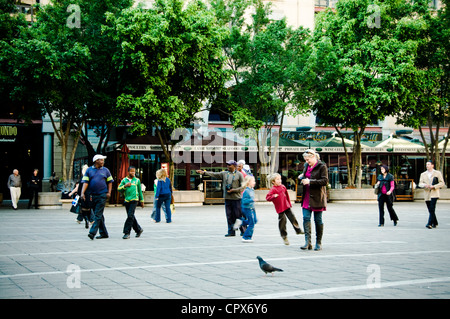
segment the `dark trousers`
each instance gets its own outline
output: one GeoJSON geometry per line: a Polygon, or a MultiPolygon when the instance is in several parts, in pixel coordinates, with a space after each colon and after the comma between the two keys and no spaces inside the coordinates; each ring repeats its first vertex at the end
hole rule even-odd
{"type": "Polygon", "coordinates": [[[427,225],[434,227],[435,227],[439,224],[438,223],[435,212],[436,206],[436,205],[438,198],[431,198],[431,200],[429,201],[425,201],[426,204],[428,209],[429,215],[429,217],[427,225]]]}
{"type": "Polygon", "coordinates": [[[38,198],[39,188],[35,188],[31,187],[30,188],[31,195],[28,204],[28,208],[30,208],[32,204],[33,199],[34,197],[34,201],[35,209],[38,209],[38,198]]]}
{"type": "Polygon", "coordinates": [[[288,218],[296,232],[296,234],[300,234],[303,232],[302,231],[295,216],[290,208],[278,214],[278,221],[280,234],[282,238],[286,238],[287,236],[286,223],[287,225],[287,220],[288,218]]]}
{"type": "MultiPolygon", "coordinates": [[[[228,229],[228,234],[235,234],[233,227],[236,221],[236,219],[242,218],[241,203],[241,199],[235,200],[229,200],[225,199],[225,206],[226,214],[228,229]]],[[[243,233],[245,230],[241,225],[240,229],[243,233]]]]}
{"type": "Polygon", "coordinates": [[[384,225],[384,203],[386,203],[390,217],[391,221],[398,221],[398,218],[393,208],[393,199],[392,195],[381,194],[378,198],[379,212],[379,224],[384,225]]]}
{"type": "Polygon", "coordinates": [[[131,227],[137,234],[141,229],[141,228],[137,221],[135,217],[135,210],[137,206],[138,202],[139,201],[131,201],[129,202],[125,202],[125,206],[127,214],[127,218],[124,225],[123,232],[125,234],[130,234],[131,230],[131,227]]]}
{"type": "Polygon", "coordinates": [[[96,235],[98,230],[99,231],[101,236],[108,236],[108,233],[105,225],[105,221],[103,213],[105,208],[106,202],[107,197],[105,192],[105,194],[96,195],[94,194],[90,195],[92,199],[91,203],[90,203],[93,210],[94,220],[94,222],[91,227],[89,232],[94,235],[96,235]]]}

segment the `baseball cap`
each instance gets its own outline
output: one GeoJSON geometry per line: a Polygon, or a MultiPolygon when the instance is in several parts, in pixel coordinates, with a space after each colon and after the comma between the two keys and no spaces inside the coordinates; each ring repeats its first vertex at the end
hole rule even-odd
{"type": "Polygon", "coordinates": [[[229,161],[225,163],[228,165],[232,165],[237,166],[237,162],[233,160],[229,160],[229,161]]]}
{"type": "Polygon", "coordinates": [[[93,162],[95,162],[97,160],[102,159],[106,159],[107,157],[100,154],[96,154],[93,158],[93,162]]]}

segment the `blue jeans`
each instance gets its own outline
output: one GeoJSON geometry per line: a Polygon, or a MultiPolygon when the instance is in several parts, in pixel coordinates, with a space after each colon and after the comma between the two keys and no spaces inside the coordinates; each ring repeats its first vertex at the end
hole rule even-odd
{"type": "Polygon", "coordinates": [[[247,226],[247,227],[243,235],[243,239],[251,239],[254,231],[254,225],[257,223],[257,219],[255,209],[250,209],[242,207],[242,213],[246,218],[246,220],[243,220],[243,222],[242,226],[247,226]]]}
{"type": "Polygon", "coordinates": [[[163,202],[166,208],[166,222],[169,223],[171,222],[171,211],[170,207],[171,201],[171,193],[167,193],[169,194],[160,194],[158,199],[156,202],[156,209],[155,222],[160,222],[161,218],[161,207],[163,202]]]}
{"type": "MultiPolygon", "coordinates": [[[[305,208],[301,208],[303,209],[303,221],[306,222],[311,222],[311,219],[313,211],[309,210],[305,208]]],[[[315,224],[321,225],[323,224],[322,217],[322,211],[314,211],[314,220],[315,224]]]]}
{"type": "MultiPolygon", "coordinates": [[[[151,219],[155,220],[156,212],[156,205],[157,207],[155,198],[154,196],[153,201],[154,202],[151,216],[151,219]]],[[[164,212],[166,219],[167,221],[167,215],[166,208],[164,203],[162,203],[161,207],[164,212]]]]}
{"type": "Polygon", "coordinates": [[[107,198],[106,193],[98,195],[94,194],[90,195],[92,198],[91,206],[93,210],[94,220],[94,222],[91,227],[89,232],[94,235],[96,235],[97,231],[99,230],[101,236],[108,236],[108,233],[105,225],[105,221],[104,216],[103,214],[107,198]]]}

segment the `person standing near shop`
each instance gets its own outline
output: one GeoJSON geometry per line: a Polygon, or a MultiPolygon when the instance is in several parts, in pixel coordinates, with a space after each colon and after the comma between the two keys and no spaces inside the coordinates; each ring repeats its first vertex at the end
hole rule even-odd
{"type": "MultiPolygon", "coordinates": [[[[212,178],[222,180],[222,184],[225,201],[226,217],[227,219],[228,231],[225,237],[230,237],[235,236],[234,223],[235,225],[236,220],[242,218],[241,201],[241,193],[245,189],[241,186],[244,180],[243,176],[237,169],[237,163],[233,160],[227,161],[227,170],[220,172],[211,172],[200,170],[195,171],[201,175],[205,174],[212,177],[212,178]]],[[[245,232],[244,226],[239,226],[241,233],[245,232]]]]}
{"type": "Polygon", "coordinates": [[[427,161],[426,166],[427,170],[421,174],[419,182],[419,187],[424,188],[425,196],[424,196],[427,207],[428,208],[429,216],[428,222],[425,227],[429,229],[436,228],[438,225],[438,223],[435,212],[436,206],[437,201],[440,196],[439,189],[445,185],[441,171],[434,170],[434,165],[432,161],[427,161]]]}
{"type": "Polygon", "coordinates": [[[21,194],[22,180],[18,170],[14,169],[12,174],[9,176],[8,180],[7,185],[10,191],[11,196],[12,208],[15,210],[19,209],[18,208],[18,204],[21,194]]]}
{"type": "Polygon", "coordinates": [[[31,177],[29,186],[30,192],[30,198],[28,204],[28,209],[30,209],[32,204],[33,199],[34,197],[34,201],[35,209],[38,209],[38,196],[40,185],[41,180],[39,176],[38,175],[39,170],[35,168],[31,177]]]}
{"type": "Polygon", "coordinates": [[[99,230],[100,236],[95,237],[98,239],[107,238],[109,237],[105,224],[105,221],[103,213],[107,200],[110,198],[111,194],[113,179],[108,168],[104,167],[104,162],[105,156],[98,154],[93,157],[93,166],[89,167],[83,177],[83,185],[80,197],[83,201],[86,200],[86,196],[89,196],[89,201],[93,210],[94,222],[90,229],[88,236],[92,241],[99,230]]]}
{"type": "Polygon", "coordinates": [[[303,173],[299,177],[303,186],[302,205],[304,230],[305,234],[305,245],[299,248],[303,250],[312,250],[311,227],[311,218],[314,213],[314,218],[316,234],[316,244],[314,248],[315,251],[322,250],[322,245],[321,241],[323,236],[323,232],[324,226],[322,218],[323,211],[326,211],[327,201],[327,193],[326,189],[328,182],[328,171],[327,167],[320,159],[320,155],[310,148],[303,153],[303,157],[306,162],[303,173]]]}
{"type": "Polygon", "coordinates": [[[140,237],[143,231],[140,225],[139,225],[135,216],[135,210],[138,204],[144,209],[144,199],[140,180],[135,176],[136,172],[136,168],[133,166],[129,166],[128,171],[128,175],[123,179],[118,187],[118,191],[123,193],[124,197],[125,197],[124,202],[127,214],[127,218],[124,225],[123,232],[124,234],[123,239],[130,239],[130,233],[132,228],[136,233],[136,237],[140,237]]]}
{"type": "Polygon", "coordinates": [[[387,165],[382,165],[380,169],[381,173],[376,180],[378,180],[375,186],[379,189],[378,194],[379,216],[379,227],[384,227],[384,203],[386,203],[390,217],[393,222],[394,226],[397,226],[398,221],[398,217],[393,207],[394,197],[393,193],[395,188],[394,176],[389,173],[389,169],[387,165]]]}

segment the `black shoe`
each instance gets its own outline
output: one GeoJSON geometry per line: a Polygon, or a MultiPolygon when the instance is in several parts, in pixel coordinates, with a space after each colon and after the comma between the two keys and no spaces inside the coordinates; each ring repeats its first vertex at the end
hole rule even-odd
{"type": "Polygon", "coordinates": [[[138,237],[136,238],[140,237],[140,236],[144,230],[142,228],[138,231],[140,232],[137,232],[135,237],[138,237]]]}
{"type": "Polygon", "coordinates": [[[88,233],[88,237],[92,240],[93,240],[95,235],[90,233],[88,233]]]}
{"type": "Polygon", "coordinates": [[[432,226],[427,224],[425,227],[429,229],[432,229],[432,226]]]}
{"type": "Polygon", "coordinates": [[[95,238],[97,239],[105,239],[110,237],[107,235],[100,235],[95,238]]]}
{"type": "Polygon", "coordinates": [[[379,224],[378,227],[384,227],[384,224],[379,224]]]}
{"type": "Polygon", "coordinates": [[[130,235],[128,234],[124,234],[123,239],[130,239],[130,235]]]}
{"type": "Polygon", "coordinates": [[[397,221],[395,221],[393,222],[394,226],[397,226],[397,221]]]}
{"type": "Polygon", "coordinates": [[[233,237],[236,235],[232,233],[231,234],[229,233],[224,236],[226,237],[233,237]]]}

